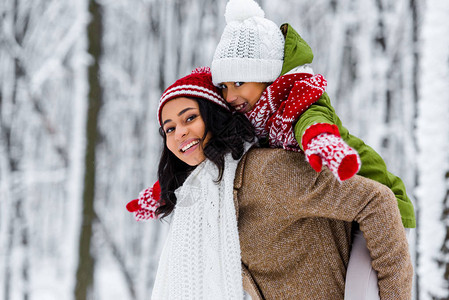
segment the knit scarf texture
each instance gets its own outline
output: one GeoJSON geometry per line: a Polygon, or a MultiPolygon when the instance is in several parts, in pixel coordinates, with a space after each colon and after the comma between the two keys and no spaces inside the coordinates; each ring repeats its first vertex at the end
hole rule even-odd
{"type": "Polygon", "coordinates": [[[264,90],[260,98],[253,109],[245,114],[255,128],[257,137],[261,140],[268,140],[270,148],[282,148],[297,152],[301,151],[300,147],[294,136],[293,125],[299,118],[303,112],[319,99],[324,92],[327,83],[323,76],[319,74],[315,75],[304,73],[294,73],[285,75],[280,77],[264,90]]]}
{"type": "Polygon", "coordinates": [[[229,153],[225,158],[225,167],[222,180],[217,184],[218,169],[211,161],[206,160],[202,163],[191,173],[182,186],[175,191],[177,202],[173,215],[168,235],[161,256],[151,299],[156,300],[199,299],[244,299],[243,291],[240,248],[236,214],[233,197],[233,189],[235,173],[239,160],[234,160],[229,153]]]}

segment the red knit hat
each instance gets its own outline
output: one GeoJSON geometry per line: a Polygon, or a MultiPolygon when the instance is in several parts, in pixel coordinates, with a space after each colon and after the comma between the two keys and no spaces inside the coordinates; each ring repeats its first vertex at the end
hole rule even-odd
{"type": "Polygon", "coordinates": [[[178,80],[164,91],[160,99],[157,115],[160,126],[162,126],[161,114],[162,108],[167,102],[175,98],[182,97],[193,97],[208,100],[230,111],[229,107],[225,100],[221,95],[220,91],[217,87],[213,85],[211,74],[209,67],[201,67],[193,70],[191,74],[184,77],[178,80]]]}

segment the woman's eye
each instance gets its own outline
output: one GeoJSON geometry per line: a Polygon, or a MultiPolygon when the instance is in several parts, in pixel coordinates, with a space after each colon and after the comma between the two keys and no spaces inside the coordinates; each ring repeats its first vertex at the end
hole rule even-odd
{"type": "Polygon", "coordinates": [[[197,116],[198,115],[193,115],[189,116],[186,120],[188,122],[190,122],[194,120],[197,116]]]}
{"type": "Polygon", "coordinates": [[[246,82],[235,82],[235,86],[238,87],[239,87],[245,83],[246,82]]]}
{"type": "Polygon", "coordinates": [[[167,134],[172,132],[173,130],[174,132],[174,127],[168,127],[170,128],[166,128],[165,133],[167,134]]]}
{"type": "Polygon", "coordinates": [[[226,89],[228,87],[226,85],[221,83],[222,84],[218,84],[218,88],[222,89],[226,89]]]}

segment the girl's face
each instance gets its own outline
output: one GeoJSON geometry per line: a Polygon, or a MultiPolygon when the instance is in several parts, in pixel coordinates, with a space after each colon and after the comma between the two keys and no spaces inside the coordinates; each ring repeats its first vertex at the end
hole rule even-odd
{"type": "Polygon", "coordinates": [[[222,91],[223,98],[232,106],[234,110],[239,112],[244,113],[251,111],[254,107],[260,98],[263,92],[269,84],[268,83],[252,82],[224,82],[219,85],[222,91]]]}
{"type": "Polygon", "coordinates": [[[162,127],[166,135],[166,147],[181,160],[191,166],[195,166],[206,160],[203,149],[211,137],[210,131],[203,140],[205,132],[205,124],[200,114],[199,105],[195,100],[189,98],[181,97],[169,101],[163,106],[161,114],[162,122],[162,127]]]}

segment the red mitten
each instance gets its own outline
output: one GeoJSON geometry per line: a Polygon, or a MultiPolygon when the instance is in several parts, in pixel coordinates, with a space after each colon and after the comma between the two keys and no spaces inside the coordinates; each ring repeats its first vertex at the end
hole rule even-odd
{"type": "Polygon", "coordinates": [[[320,172],[322,168],[322,160],[320,156],[316,154],[312,154],[307,156],[306,157],[309,163],[316,172],[320,172]]]}
{"type": "Polygon", "coordinates": [[[152,188],[148,188],[141,191],[138,198],[131,201],[125,206],[129,212],[133,212],[136,220],[139,221],[143,220],[156,219],[157,217],[155,213],[156,209],[160,206],[160,188],[159,181],[156,181],[152,188]]]}
{"type": "Polygon", "coordinates": [[[322,165],[326,165],[339,180],[342,181],[347,180],[357,173],[360,168],[361,164],[359,156],[357,152],[346,144],[340,136],[329,133],[322,133],[310,140],[305,150],[306,158],[313,168],[318,172],[321,170],[322,165]]]}

